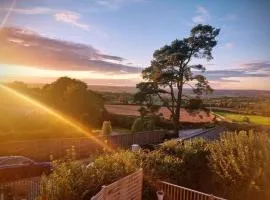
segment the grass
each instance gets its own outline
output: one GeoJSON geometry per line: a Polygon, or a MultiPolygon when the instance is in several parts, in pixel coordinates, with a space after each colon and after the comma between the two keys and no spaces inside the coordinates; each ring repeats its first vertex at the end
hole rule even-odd
{"type": "Polygon", "coordinates": [[[244,118],[247,116],[250,122],[250,123],[260,125],[270,125],[270,117],[261,116],[255,115],[246,115],[233,113],[225,112],[215,112],[215,113],[224,117],[234,122],[244,122],[244,118]]]}

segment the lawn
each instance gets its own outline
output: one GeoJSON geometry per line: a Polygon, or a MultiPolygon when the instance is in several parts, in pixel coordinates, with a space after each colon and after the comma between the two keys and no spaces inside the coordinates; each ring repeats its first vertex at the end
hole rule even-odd
{"type": "Polygon", "coordinates": [[[233,113],[225,112],[215,112],[215,113],[224,117],[228,119],[229,120],[236,122],[244,122],[244,117],[248,117],[250,122],[250,123],[254,124],[263,125],[270,125],[270,117],[261,116],[255,115],[245,115],[233,113]]]}

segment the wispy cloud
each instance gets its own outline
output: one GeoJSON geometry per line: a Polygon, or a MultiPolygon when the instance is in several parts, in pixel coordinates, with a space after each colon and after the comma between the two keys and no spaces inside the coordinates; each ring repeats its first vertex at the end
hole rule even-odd
{"type": "MultiPolygon", "coordinates": [[[[58,22],[69,24],[82,29],[86,30],[90,30],[90,26],[88,24],[80,22],[80,20],[82,17],[82,15],[76,12],[71,11],[67,10],[59,10],[46,7],[34,7],[30,8],[12,8],[11,11],[18,14],[29,15],[50,15],[54,16],[54,19],[58,22]]],[[[6,9],[8,8],[3,8],[6,9]]]]}
{"type": "Polygon", "coordinates": [[[35,15],[50,14],[56,11],[50,8],[42,7],[34,7],[32,8],[14,8],[13,7],[12,12],[21,14],[30,15],[35,15]]]}
{"type": "Polygon", "coordinates": [[[54,15],[54,16],[56,20],[57,21],[68,24],[70,24],[77,27],[81,28],[85,30],[89,30],[89,28],[90,28],[88,24],[86,24],[79,22],[79,21],[81,17],[81,15],[79,13],[67,11],[62,11],[64,12],[59,12],[54,15]]]}
{"type": "Polygon", "coordinates": [[[246,63],[240,64],[238,68],[231,69],[225,70],[209,70],[204,73],[204,74],[209,80],[216,81],[228,82],[235,81],[233,78],[237,78],[241,77],[246,78],[251,78],[258,77],[256,78],[265,77],[270,78],[270,62],[266,61],[260,61],[262,62],[250,63],[246,63]]]}
{"type": "Polygon", "coordinates": [[[210,15],[208,11],[205,7],[201,6],[198,6],[197,9],[196,13],[198,14],[192,18],[192,22],[197,24],[201,23],[205,23],[210,17],[210,15]]]}

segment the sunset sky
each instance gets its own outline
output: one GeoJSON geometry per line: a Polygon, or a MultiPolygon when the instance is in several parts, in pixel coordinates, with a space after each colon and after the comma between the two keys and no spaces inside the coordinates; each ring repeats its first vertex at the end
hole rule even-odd
{"type": "Polygon", "coordinates": [[[202,60],[193,60],[194,64],[203,64],[208,69],[205,73],[214,89],[251,89],[270,90],[270,0],[221,0],[217,1],[207,0],[88,0],[0,0],[0,82],[4,82],[18,80],[30,83],[45,83],[50,82],[61,76],[68,76],[80,79],[90,84],[99,85],[110,85],[133,86],[141,80],[140,73],[143,68],[149,65],[154,51],[177,38],[181,39],[188,36],[190,29],[198,23],[208,24],[222,29],[218,39],[218,44],[213,53],[214,59],[209,62],[202,60]]]}

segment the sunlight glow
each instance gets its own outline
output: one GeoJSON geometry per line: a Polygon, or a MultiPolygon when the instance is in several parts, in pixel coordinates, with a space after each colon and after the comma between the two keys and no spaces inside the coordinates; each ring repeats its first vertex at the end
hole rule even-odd
{"type": "Polygon", "coordinates": [[[84,126],[80,123],[66,116],[65,116],[61,113],[41,103],[34,99],[19,92],[15,90],[0,84],[0,88],[4,89],[4,91],[5,91],[19,98],[19,99],[29,103],[42,110],[66,124],[78,131],[82,133],[86,136],[91,139],[98,144],[103,148],[110,151],[112,150],[108,145],[91,134],[87,127],[84,126]]]}

